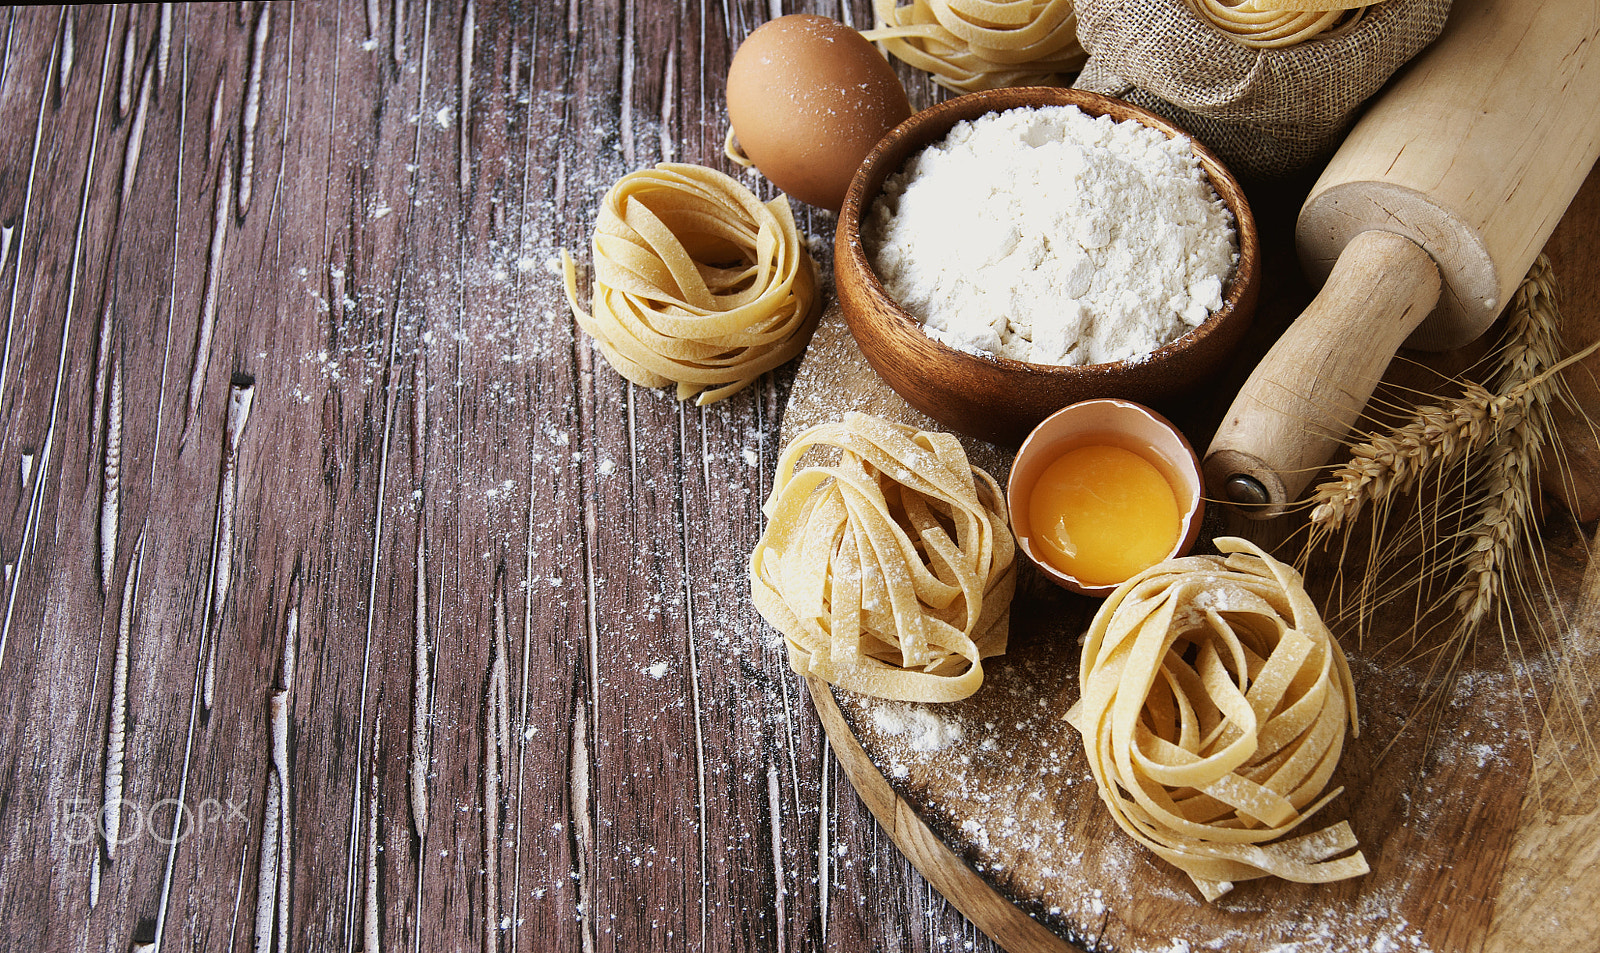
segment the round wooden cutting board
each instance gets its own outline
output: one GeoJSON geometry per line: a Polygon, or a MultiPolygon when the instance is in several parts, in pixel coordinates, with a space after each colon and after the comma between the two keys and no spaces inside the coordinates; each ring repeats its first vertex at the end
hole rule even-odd
{"type": "MultiPolygon", "coordinates": [[[[1405,639],[1415,610],[1409,603],[1373,617],[1364,633],[1334,621],[1355,674],[1362,734],[1348,741],[1332,785],[1345,789],[1301,833],[1347,818],[1372,871],[1359,879],[1326,885],[1301,885],[1270,879],[1242,883],[1214,903],[1206,903],[1184,876],[1120,832],[1100,800],[1078,736],[1061,718],[1076,698],[1079,641],[1100,602],[1056,589],[1022,560],[1007,653],[986,663],[984,686],[970,699],[942,706],[867,699],[811,679],[811,694],[836,754],[869,810],[933,886],[1007,951],[1118,951],[1122,953],[1392,951],[1598,950],[1593,904],[1600,891],[1600,783],[1597,779],[1600,693],[1600,572],[1590,572],[1585,525],[1554,509],[1543,526],[1553,604],[1518,611],[1514,636],[1482,635],[1443,689],[1429,675],[1442,643],[1405,639]]],[[[867,368],[836,311],[828,313],[801,366],[784,416],[784,437],[855,408],[930,429],[943,429],[905,404],[867,368]]],[[[1004,484],[1010,452],[967,439],[969,456],[1004,484]]],[[[1324,556],[1307,566],[1307,586],[1321,605],[1340,567],[1324,556]]],[[[1211,513],[1201,543],[1224,533],[1260,537],[1266,530],[1211,513]]],[[[1299,550],[1293,542],[1278,555],[1290,560],[1299,550]]]]}

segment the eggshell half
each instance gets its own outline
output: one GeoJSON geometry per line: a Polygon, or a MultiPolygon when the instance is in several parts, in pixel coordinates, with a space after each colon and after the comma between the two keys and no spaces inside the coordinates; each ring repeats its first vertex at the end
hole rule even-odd
{"type": "Polygon", "coordinates": [[[799,13],[772,20],[752,31],[735,53],[726,83],[729,120],[742,151],[775,186],[802,202],[837,212],[856,169],[884,133],[911,115],[908,98],[892,67],[871,43],[853,29],[827,17],[799,13]]]}
{"type": "Polygon", "coordinates": [[[1143,405],[1127,400],[1104,398],[1075,403],[1057,411],[1038,425],[1020,447],[1008,479],[1007,496],[1013,531],[1019,549],[1053,582],[1077,593],[1097,597],[1109,595],[1118,584],[1088,584],[1056,568],[1045,559],[1033,542],[1025,507],[1042,472],[1067,449],[1080,443],[1086,437],[1095,437],[1117,445],[1125,437],[1133,447],[1147,452],[1149,460],[1161,470],[1176,491],[1182,520],[1178,540],[1168,558],[1185,555],[1197,541],[1204,515],[1203,485],[1198,457],[1182,432],[1162,415],[1143,405]]]}

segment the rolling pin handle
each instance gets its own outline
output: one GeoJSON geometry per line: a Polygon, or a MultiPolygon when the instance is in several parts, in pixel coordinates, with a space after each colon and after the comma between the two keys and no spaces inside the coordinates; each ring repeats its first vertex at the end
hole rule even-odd
{"type": "Polygon", "coordinates": [[[1210,490],[1247,517],[1263,520],[1283,513],[1334,453],[1361,412],[1396,351],[1439,302],[1440,272],[1428,252],[1406,237],[1379,229],[1357,233],[1341,252],[1321,291],[1264,357],[1239,392],[1212,441],[1203,465],[1210,490]]]}

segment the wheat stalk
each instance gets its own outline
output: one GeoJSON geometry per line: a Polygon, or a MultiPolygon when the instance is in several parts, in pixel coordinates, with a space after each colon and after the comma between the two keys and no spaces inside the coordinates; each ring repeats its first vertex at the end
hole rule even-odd
{"type": "Polygon", "coordinates": [[[1536,573],[1539,540],[1533,526],[1542,452],[1553,431],[1551,408],[1558,401],[1571,401],[1559,373],[1600,349],[1600,340],[1563,359],[1554,286],[1549,260],[1541,255],[1515,294],[1505,322],[1503,342],[1493,356],[1497,365],[1489,385],[1466,381],[1459,396],[1415,409],[1407,420],[1387,431],[1371,431],[1351,447],[1350,456],[1310,497],[1308,548],[1324,546],[1368,509],[1374,510],[1371,549],[1359,577],[1356,613],[1361,624],[1376,606],[1392,598],[1384,579],[1442,580],[1437,600],[1421,593],[1418,598],[1419,618],[1438,608],[1455,610],[1457,637],[1467,638],[1502,605],[1508,583],[1531,558],[1536,573]],[[1407,513],[1398,527],[1390,525],[1391,504],[1430,479],[1441,489],[1440,499],[1407,513]],[[1422,553],[1396,568],[1395,562],[1406,547],[1421,543],[1422,553]]]}
{"type": "Polygon", "coordinates": [[[1549,261],[1542,254],[1516,293],[1508,321],[1508,344],[1503,353],[1497,384],[1505,392],[1521,391],[1525,396],[1498,429],[1503,433],[1471,484],[1479,495],[1470,523],[1460,541],[1461,564],[1454,592],[1455,607],[1460,616],[1456,631],[1464,637],[1476,629],[1500,603],[1504,575],[1513,568],[1520,552],[1529,551],[1535,542],[1532,515],[1542,452],[1550,431],[1549,409],[1561,393],[1561,381],[1551,370],[1567,365],[1558,359],[1561,345],[1549,261]]]}
{"type": "Polygon", "coordinates": [[[1532,499],[1539,451],[1544,442],[1543,427],[1529,423],[1510,432],[1505,440],[1495,445],[1486,463],[1478,470],[1476,482],[1481,497],[1472,511],[1470,522],[1460,538],[1458,580],[1452,591],[1455,607],[1461,616],[1457,627],[1462,633],[1476,628],[1496,605],[1503,590],[1502,578],[1516,558],[1517,548],[1531,528],[1532,499]]]}
{"type": "MultiPolygon", "coordinates": [[[[1458,396],[1417,408],[1392,429],[1362,433],[1346,462],[1311,494],[1307,551],[1344,535],[1333,616],[1350,618],[1361,632],[1378,608],[1401,598],[1415,599],[1414,623],[1394,641],[1410,640],[1405,662],[1430,659],[1425,678],[1438,688],[1411,713],[1407,725],[1446,704],[1447,689],[1485,628],[1497,628],[1508,656],[1522,652],[1513,600],[1530,604],[1540,596],[1558,619],[1565,612],[1553,597],[1551,573],[1536,524],[1545,451],[1554,451],[1557,467],[1562,457],[1552,411],[1559,402],[1581,412],[1560,374],[1600,350],[1600,340],[1562,359],[1559,313],[1550,262],[1542,254],[1516,291],[1503,323],[1502,343],[1485,359],[1495,362],[1485,384],[1462,382],[1458,396]],[[1371,538],[1364,565],[1349,570],[1357,585],[1346,593],[1342,562],[1349,553],[1349,528],[1365,512],[1371,538]],[[1412,493],[1427,484],[1437,493],[1412,493]]],[[[1547,718],[1558,708],[1584,724],[1577,702],[1589,692],[1569,684],[1573,693],[1553,692],[1547,701],[1532,691],[1518,702],[1541,709],[1547,718]]],[[[1570,684],[1578,679],[1553,640],[1537,627],[1532,635],[1570,684]]],[[[1599,750],[1585,728],[1585,751],[1599,750]]]]}
{"type": "Polygon", "coordinates": [[[1541,254],[1515,293],[1508,317],[1507,343],[1501,354],[1501,369],[1497,379],[1497,390],[1507,390],[1519,383],[1544,377],[1544,371],[1557,364],[1562,345],[1559,328],[1559,313],[1555,299],[1554,276],[1548,257],[1541,254]]]}

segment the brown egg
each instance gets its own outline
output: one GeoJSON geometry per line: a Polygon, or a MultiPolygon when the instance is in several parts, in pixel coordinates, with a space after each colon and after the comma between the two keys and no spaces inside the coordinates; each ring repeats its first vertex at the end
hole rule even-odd
{"type": "Polygon", "coordinates": [[[907,96],[891,66],[877,50],[855,30],[827,17],[798,13],[771,20],[750,33],[735,54],[727,78],[728,115],[741,150],[775,186],[803,202],[837,212],[856,168],[884,133],[911,115],[907,96]]]}

